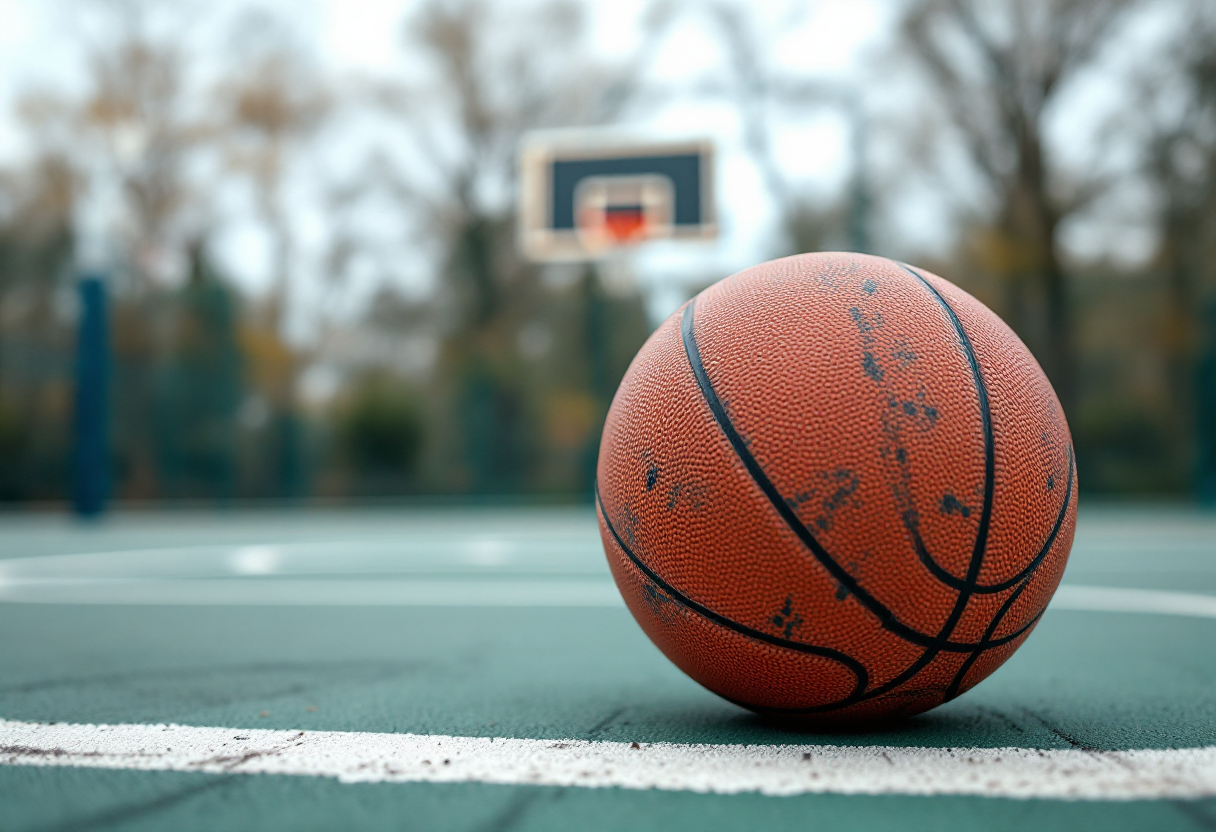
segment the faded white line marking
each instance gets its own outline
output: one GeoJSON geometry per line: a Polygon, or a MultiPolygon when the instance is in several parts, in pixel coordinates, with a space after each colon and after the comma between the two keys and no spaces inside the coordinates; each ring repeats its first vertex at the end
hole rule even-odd
{"type": "Polygon", "coordinates": [[[1216,618],[1216,596],[1168,591],[1063,584],[1058,588],[1049,608],[1065,610],[1154,614],[1209,618],[1216,618]]]}
{"type": "Polygon", "coordinates": [[[262,545],[241,546],[233,551],[229,557],[230,569],[237,575],[266,575],[273,574],[279,568],[282,557],[278,549],[272,546],[262,545]]]}
{"type": "MultiPolygon", "coordinates": [[[[621,607],[623,603],[611,577],[553,572],[539,578],[509,575],[442,577],[391,575],[375,580],[328,575],[311,578],[280,576],[205,577],[69,576],[5,575],[0,571],[0,602],[47,604],[133,605],[491,607],[621,607]]],[[[1050,610],[1149,614],[1216,619],[1216,596],[1168,591],[1063,584],[1050,604],[1050,610]]]]}
{"type": "Polygon", "coordinates": [[[424,578],[387,577],[379,581],[340,578],[302,579],[270,577],[262,578],[136,579],[59,579],[0,583],[0,602],[57,604],[271,606],[531,607],[623,607],[623,602],[611,578],[424,578]]]}
{"type": "MultiPolygon", "coordinates": [[[[618,607],[622,604],[596,539],[556,535],[534,537],[448,534],[396,540],[359,540],[229,546],[204,546],[53,555],[0,560],[0,602],[55,604],[169,605],[420,606],[511,607],[618,607]]],[[[1063,584],[1053,600],[1050,609],[1216,618],[1216,596],[1160,590],[1063,584]]]]}
{"type": "Polygon", "coordinates": [[[936,795],[951,794],[994,797],[1078,800],[1189,799],[1216,795],[1216,747],[1163,750],[1095,751],[1006,748],[919,748],[874,746],[646,744],[404,734],[263,730],[135,724],[113,725],[44,724],[0,720],[0,764],[329,777],[344,782],[473,782],[494,784],[631,788],[726,794],[752,792],[778,796],[811,793],[936,795]]]}

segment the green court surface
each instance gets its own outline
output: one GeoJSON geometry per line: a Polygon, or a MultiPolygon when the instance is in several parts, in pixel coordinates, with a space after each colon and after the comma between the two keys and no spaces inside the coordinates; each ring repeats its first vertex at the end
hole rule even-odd
{"type": "MultiPolygon", "coordinates": [[[[191,726],[636,743],[706,743],[730,746],[886,746],[910,749],[1058,749],[1098,757],[1107,751],[1216,747],[1216,515],[1169,509],[1101,507],[1083,509],[1065,586],[1026,645],[988,681],[949,705],[879,733],[834,735],[787,732],[725,702],[688,680],[651,645],[619,601],[603,560],[593,513],[588,509],[406,509],[119,514],[94,527],[53,516],[0,515],[0,720],[23,723],[191,726]]],[[[0,755],[0,830],[135,829],[634,830],[1214,830],[1216,782],[1208,782],[1207,796],[1179,797],[1164,783],[1160,797],[1133,800],[1016,798],[979,794],[705,793],[669,787],[652,789],[459,782],[344,782],[332,777],[245,773],[240,760],[204,771],[92,767],[88,757],[8,745],[0,755]]]]}

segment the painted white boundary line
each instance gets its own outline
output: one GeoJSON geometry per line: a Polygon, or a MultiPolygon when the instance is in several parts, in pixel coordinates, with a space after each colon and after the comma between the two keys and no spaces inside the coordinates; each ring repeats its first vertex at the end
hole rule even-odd
{"type": "Polygon", "coordinates": [[[329,777],[345,782],[472,782],[494,784],[658,789],[727,794],[756,791],[770,796],[815,793],[935,795],[950,794],[994,797],[1082,800],[1183,799],[1216,795],[1216,747],[1164,750],[1097,751],[1002,748],[936,748],[867,746],[646,744],[349,732],[256,730],[168,725],[112,725],[44,724],[0,720],[0,764],[329,777]]]}

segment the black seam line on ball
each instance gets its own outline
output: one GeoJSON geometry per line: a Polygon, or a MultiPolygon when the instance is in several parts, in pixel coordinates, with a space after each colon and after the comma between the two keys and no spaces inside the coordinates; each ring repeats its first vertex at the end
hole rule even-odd
{"type": "MultiPolygon", "coordinates": [[[[1016,600],[1029,585],[1030,576],[1011,593],[993,617],[983,635],[983,640],[989,640],[1016,600]]],[[[966,675],[983,651],[976,651],[966,658],[945,692],[945,701],[949,701],[959,696],[959,689],[966,675]]],[[[1033,623],[1038,620],[1038,615],[1030,622],[1033,623]]]]}
{"type": "Polygon", "coordinates": [[[866,698],[876,697],[903,684],[911,679],[936,658],[949,642],[949,637],[961,619],[976,586],[986,550],[991,519],[995,482],[995,442],[987,390],[973,346],[956,313],[937,290],[922,276],[905,264],[897,264],[920,282],[938,303],[954,329],[971,370],[980,412],[985,452],[985,476],[982,511],[965,583],[959,590],[955,605],[933,643],[928,646],[919,658],[902,673],[887,683],[867,692],[866,698]]]}
{"type": "Polygon", "coordinates": [[[843,707],[847,702],[859,700],[868,683],[868,672],[862,663],[842,652],[834,649],[778,637],[749,627],[724,616],[690,598],[672,586],[646,565],[625,543],[616,530],[610,519],[599,490],[597,481],[595,488],[596,502],[606,527],[625,556],[655,585],[676,602],[710,621],[747,637],[779,647],[823,657],[844,665],[856,678],[855,690],[841,703],[833,703],[830,707],[843,707]]]}
{"type": "MultiPolygon", "coordinates": [[[[1036,563],[1032,564],[1034,568],[1029,570],[1020,585],[1005,601],[994,616],[985,632],[982,640],[989,641],[1001,622],[1019,596],[1029,585],[1038,566],[1052,547],[1069,504],[1069,496],[1073,491],[1073,482],[1075,478],[1075,451],[1070,443],[1069,454],[1068,488],[1064,507],[1056,524],[1036,563]]],[[[949,701],[959,696],[959,690],[967,674],[983,650],[978,650],[965,660],[945,693],[945,701],[949,701]]],[[[1017,637],[1032,627],[1043,614],[1042,609],[1030,622],[1013,635],[1017,637]]]]}
{"type": "Polygon", "coordinates": [[[975,592],[986,549],[990,527],[995,486],[995,440],[988,393],[972,343],[955,311],[931,283],[907,264],[899,263],[900,267],[914,277],[928,290],[947,316],[959,340],[973,377],[973,383],[977,396],[984,439],[985,467],[983,505],[972,556],[964,586],[960,588],[960,601],[965,603],[966,597],[975,592]]]}
{"type": "MultiPolygon", "coordinates": [[[[879,620],[883,627],[907,641],[925,647],[937,646],[941,639],[914,629],[898,620],[894,613],[863,588],[856,579],[832,557],[800,520],[766,474],[733,424],[711,383],[702,362],[693,329],[695,298],[685,307],[681,325],[685,352],[703,396],[720,428],[751,477],[787,525],[824,568],[851,593],[879,620]]],[[[955,643],[954,648],[963,646],[955,643]]],[[[973,645],[964,650],[974,649],[973,645]]]]}
{"type": "MultiPolygon", "coordinates": [[[[1013,577],[996,584],[977,584],[972,590],[977,594],[994,594],[1009,589],[1034,572],[1046,557],[1054,544],[1072,502],[1075,459],[1071,444],[1068,449],[1068,466],[1066,491],[1063,502],[1053,526],[1039,551],[1029,564],[1013,577]]],[[[919,558],[929,571],[938,579],[955,589],[965,588],[965,582],[940,566],[932,557],[918,531],[914,526],[909,525],[908,530],[912,537],[919,558]]]]}
{"type": "MultiPolygon", "coordinates": [[[[793,715],[816,713],[840,709],[876,698],[898,687],[919,673],[921,669],[942,651],[926,650],[919,659],[907,668],[898,676],[866,692],[856,701],[849,701],[838,704],[808,708],[781,708],[757,706],[728,700],[762,713],[793,715]]],[[[972,661],[982,653],[1001,646],[1019,638],[1034,626],[1043,614],[1042,610],[1019,630],[1007,636],[979,643],[968,659],[972,661]]],[[[951,697],[947,697],[942,701],[947,701],[951,697]]]]}
{"type": "MultiPolygon", "coordinates": [[[[897,676],[888,681],[866,692],[863,699],[871,699],[882,695],[900,686],[914,677],[926,666],[942,652],[969,652],[975,655],[1002,646],[1019,638],[1036,624],[1043,612],[1040,612],[1026,624],[1015,632],[997,639],[981,640],[969,651],[958,651],[950,646],[954,642],[947,642],[945,646],[927,648],[917,660],[897,676]]],[[[952,627],[957,624],[957,619],[952,622],[946,622],[952,627]]]]}

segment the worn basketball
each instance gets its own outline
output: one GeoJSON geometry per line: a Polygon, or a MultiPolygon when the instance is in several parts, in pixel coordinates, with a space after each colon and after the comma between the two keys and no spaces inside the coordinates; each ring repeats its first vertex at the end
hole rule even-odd
{"type": "Polygon", "coordinates": [[[960,288],[923,270],[874,256],[821,252],[767,262],[723,280],[688,302],[654,333],[635,358],[613,400],[602,438],[595,485],[601,534],[614,578],[633,616],[660,650],[696,681],[728,700],[763,714],[826,724],[876,721],[921,713],[959,695],[995,671],[1031,633],[1059,583],[1072,544],[1077,500],[1075,463],[1068,426],[1052,387],[1025,346],[995,314],[960,288]]]}

